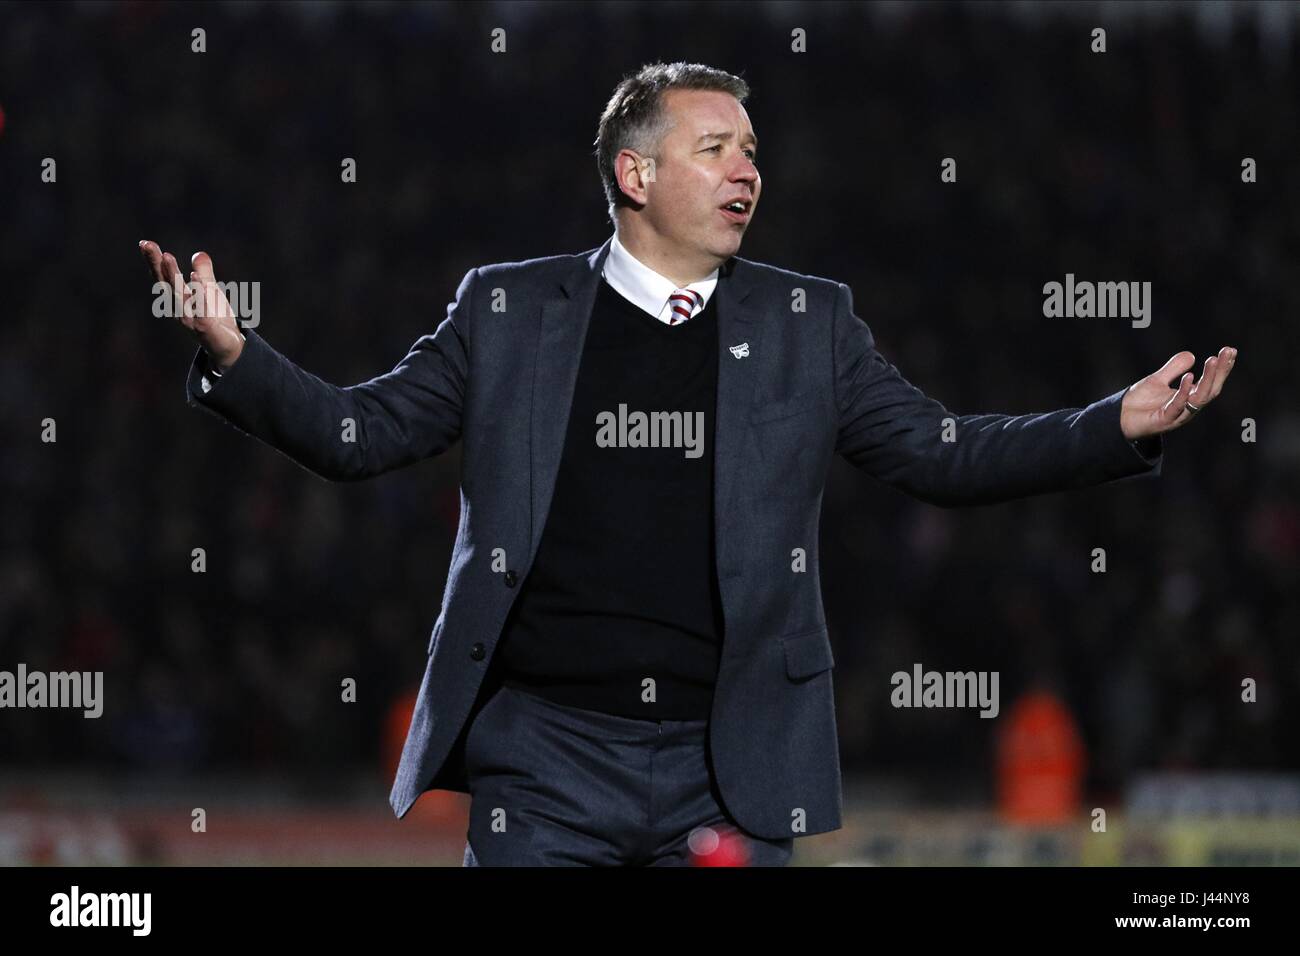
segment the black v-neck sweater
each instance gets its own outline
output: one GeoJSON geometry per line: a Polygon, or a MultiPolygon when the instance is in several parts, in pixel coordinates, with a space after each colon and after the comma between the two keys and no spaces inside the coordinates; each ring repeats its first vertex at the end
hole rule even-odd
{"type": "Polygon", "coordinates": [[[602,280],[586,335],[554,494],[534,564],[508,617],[497,653],[504,683],[562,704],[635,718],[682,720],[708,718],[721,648],[723,620],[715,570],[713,531],[714,437],[718,355],[716,294],[696,317],[672,327],[645,313],[602,280]],[[636,413],[680,413],[681,427],[652,431],[659,447],[630,447],[639,442],[651,442],[651,429],[636,430],[636,413]]]}

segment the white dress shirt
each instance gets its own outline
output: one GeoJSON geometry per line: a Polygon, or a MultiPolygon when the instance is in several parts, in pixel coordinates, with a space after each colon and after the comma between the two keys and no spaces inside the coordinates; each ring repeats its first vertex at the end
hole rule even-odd
{"type": "MultiPolygon", "coordinates": [[[[669,298],[679,287],[671,280],[645,265],[626,249],[615,234],[603,268],[603,277],[615,291],[652,316],[669,325],[673,315],[669,298]]],[[[689,288],[699,293],[704,303],[691,316],[697,315],[707,304],[717,285],[719,270],[715,268],[707,278],[689,283],[689,288]]]]}

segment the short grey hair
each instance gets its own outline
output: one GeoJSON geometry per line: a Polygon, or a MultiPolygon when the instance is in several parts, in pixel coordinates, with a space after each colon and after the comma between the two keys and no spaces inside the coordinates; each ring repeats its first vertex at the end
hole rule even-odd
{"type": "Polygon", "coordinates": [[[663,94],[670,89],[712,90],[728,93],[743,103],[750,93],[747,83],[738,76],[701,64],[678,62],[667,64],[660,62],[642,66],[636,73],[625,76],[616,88],[600,117],[595,147],[595,154],[611,222],[615,222],[615,208],[634,204],[618,186],[615,173],[615,160],[621,149],[630,148],[645,156],[653,156],[672,125],[663,104],[663,94]]]}

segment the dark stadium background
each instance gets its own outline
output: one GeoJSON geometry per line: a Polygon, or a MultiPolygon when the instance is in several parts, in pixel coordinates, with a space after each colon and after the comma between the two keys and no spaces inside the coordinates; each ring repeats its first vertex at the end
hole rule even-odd
{"type": "Polygon", "coordinates": [[[0,668],[104,670],[106,713],[0,711],[0,862],[460,861],[465,798],[431,794],[400,824],[388,810],[394,723],[421,674],[457,528],[459,451],[362,484],[329,484],[184,402],[192,339],[170,320],[156,318],[137,240],[150,237],[182,259],[207,249],[219,280],[261,282],[261,335],[297,364],[338,385],[388,372],[443,317],[460,277],[474,265],[594,249],[610,233],[591,150],[599,111],[621,75],[655,59],[702,61],[743,75],[753,89],[747,107],[762,144],[763,201],[741,256],[847,282],[885,357],[953,412],[1033,412],[1088,404],[1153,371],[1178,349],[1240,348],[1240,367],[1214,408],[1168,438],[1163,478],[977,509],[943,510],[908,498],[836,461],[825,495],[820,550],[847,798],[845,830],[799,842],[795,862],[1300,861],[1298,604],[1300,423],[1294,369],[1300,329],[1296,7],[1288,4],[298,4],[0,4],[0,369],[4,466],[0,470],[0,668]],[[1025,828],[999,813],[998,738],[1013,702],[1044,687],[1069,709],[1087,752],[1081,802],[1074,822],[1025,828]],[[888,675],[918,662],[936,670],[999,670],[1003,715],[893,709],[888,675]],[[1070,272],[1080,279],[1153,282],[1153,321],[1043,318],[1041,287],[1070,272]],[[1112,813],[1110,837],[1089,832],[1092,807],[1112,813]],[[958,183],[939,182],[940,160],[958,159],[958,183]],[[1107,549],[1108,573],[1089,573],[1092,548],[1107,549]],[[208,573],[190,572],[191,548],[207,549],[208,573]],[[208,810],[208,833],[190,833],[193,807],[208,810]],[[342,678],[357,678],[357,703],[339,702],[342,678]],[[1258,680],[1258,703],[1241,702],[1242,677],[1258,680]],[[1107,53],[1090,53],[1091,29],[1107,29],[1107,53]],[[342,158],[357,159],[357,183],[340,183],[342,158]],[[57,159],[57,183],[40,181],[42,158],[57,159]],[[1258,161],[1258,183],[1240,181],[1245,156],[1258,161]],[[57,444],[39,441],[44,418],[57,420],[57,444]],[[792,29],[807,30],[807,53],[790,52],[792,29]],[[207,53],[190,52],[193,28],[206,29],[207,53]],[[507,53],[490,52],[493,28],[506,29],[507,53]],[[1242,419],[1256,419],[1259,441],[1241,442],[1242,419]]]}

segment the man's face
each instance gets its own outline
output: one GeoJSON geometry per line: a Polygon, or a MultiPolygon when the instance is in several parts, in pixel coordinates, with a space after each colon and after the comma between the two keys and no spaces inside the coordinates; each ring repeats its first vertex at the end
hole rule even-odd
{"type": "Polygon", "coordinates": [[[683,253],[696,253],[722,261],[736,253],[756,207],[762,183],[755,164],[757,143],[746,110],[738,100],[726,92],[678,89],[664,93],[664,106],[673,124],[661,143],[643,211],[654,231],[683,253]],[[745,211],[739,215],[724,210],[724,205],[737,198],[746,203],[745,211]]]}

